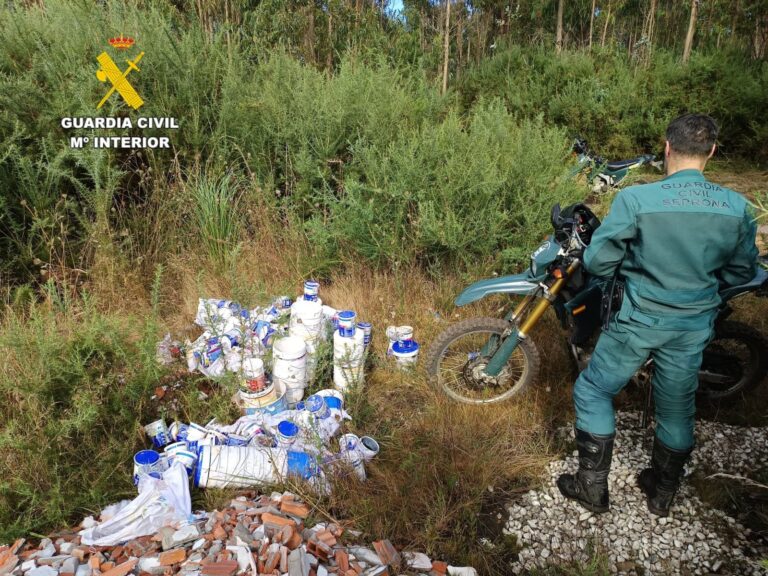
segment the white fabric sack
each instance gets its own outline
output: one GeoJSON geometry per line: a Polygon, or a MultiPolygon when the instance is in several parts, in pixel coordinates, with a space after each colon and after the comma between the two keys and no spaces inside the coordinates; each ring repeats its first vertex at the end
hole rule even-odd
{"type": "Polygon", "coordinates": [[[82,544],[90,546],[113,546],[142,536],[154,534],[164,526],[177,526],[185,523],[191,518],[191,501],[188,476],[182,463],[176,462],[162,474],[162,480],[143,475],[139,484],[139,495],[128,504],[120,508],[116,514],[104,522],[80,532],[82,544]]]}

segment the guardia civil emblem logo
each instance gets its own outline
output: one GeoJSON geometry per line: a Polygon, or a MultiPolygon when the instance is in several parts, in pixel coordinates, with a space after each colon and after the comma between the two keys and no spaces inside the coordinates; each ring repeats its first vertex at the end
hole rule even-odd
{"type": "MultiPolygon", "coordinates": [[[[130,106],[136,111],[145,103],[127,79],[128,75],[133,71],[138,73],[140,69],[137,65],[144,55],[143,50],[132,60],[126,59],[127,67],[123,72],[107,52],[103,52],[96,58],[100,66],[96,73],[97,78],[104,83],[109,82],[112,86],[98,104],[96,109],[100,109],[115,92],[130,106]]],[[[119,50],[127,50],[133,46],[135,42],[132,37],[124,37],[121,33],[120,37],[108,39],[109,44],[119,50]]]]}

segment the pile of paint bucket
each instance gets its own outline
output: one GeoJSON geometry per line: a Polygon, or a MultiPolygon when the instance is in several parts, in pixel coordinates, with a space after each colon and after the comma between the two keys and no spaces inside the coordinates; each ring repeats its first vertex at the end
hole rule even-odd
{"type": "MultiPolygon", "coordinates": [[[[263,412],[274,414],[294,407],[304,396],[307,385],[314,377],[322,342],[334,331],[334,384],[343,391],[352,383],[363,383],[363,354],[371,338],[371,323],[357,322],[355,312],[340,311],[323,303],[319,295],[320,285],[316,280],[306,280],[302,294],[294,302],[287,296],[278,297],[267,307],[248,310],[233,301],[217,299],[200,299],[195,322],[205,330],[195,342],[187,342],[184,349],[188,367],[216,379],[228,372],[237,374],[239,389],[234,399],[246,415],[263,412]]],[[[158,345],[159,358],[167,364],[173,356],[165,349],[172,345],[164,341],[158,345]]]]}
{"type": "Polygon", "coordinates": [[[168,426],[162,418],[144,427],[155,449],[139,451],[134,458],[134,480],[137,484],[142,474],[158,477],[175,461],[181,462],[198,487],[238,487],[277,482],[291,475],[297,475],[327,488],[324,479],[324,468],[333,467],[335,473],[339,462],[347,462],[361,479],[365,479],[364,463],[377,454],[379,449],[376,441],[368,437],[352,442],[353,435],[345,435],[339,443],[339,453],[332,452],[330,442],[340,431],[342,422],[351,418],[343,408],[343,394],[337,390],[323,390],[296,405],[296,409],[274,414],[263,412],[244,416],[231,425],[221,425],[213,421],[204,426],[194,423],[186,424],[175,422],[168,426]]]}
{"type": "Polygon", "coordinates": [[[387,352],[387,356],[395,359],[397,366],[402,369],[408,369],[413,367],[418,359],[419,345],[413,338],[413,326],[389,326],[386,330],[386,334],[389,340],[389,344],[387,352]]]}

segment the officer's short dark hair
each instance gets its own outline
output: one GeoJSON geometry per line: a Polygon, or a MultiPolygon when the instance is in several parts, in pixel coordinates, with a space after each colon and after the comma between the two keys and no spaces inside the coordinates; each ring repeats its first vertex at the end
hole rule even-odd
{"type": "Polygon", "coordinates": [[[666,139],[674,151],[685,156],[708,156],[718,136],[718,126],[714,119],[707,115],[690,113],[679,117],[670,123],[666,131],[666,139]]]}

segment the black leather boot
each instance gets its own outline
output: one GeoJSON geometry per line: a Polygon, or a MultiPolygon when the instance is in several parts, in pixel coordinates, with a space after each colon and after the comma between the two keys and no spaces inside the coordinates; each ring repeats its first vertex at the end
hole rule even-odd
{"type": "Polygon", "coordinates": [[[674,450],[663,444],[659,439],[655,437],[651,461],[651,467],[642,470],[638,477],[638,485],[647,497],[647,504],[649,511],[656,515],[664,517],[668,516],[673,498],[679,487],[684,467],[692,451],[692,448],[684,451],[674,450]]]}
{"type": "Polygon", "coordinates": [[[576,501],[588,510],[597,513],[609,511],[608,476],[610,468],[615,434],[609,435],[595,435],[575,428],[577,446],[579,457],[579,469],[576,474],[562,474],[557,481],[557,485],[560,491],[565,497],[576,501]]]}

